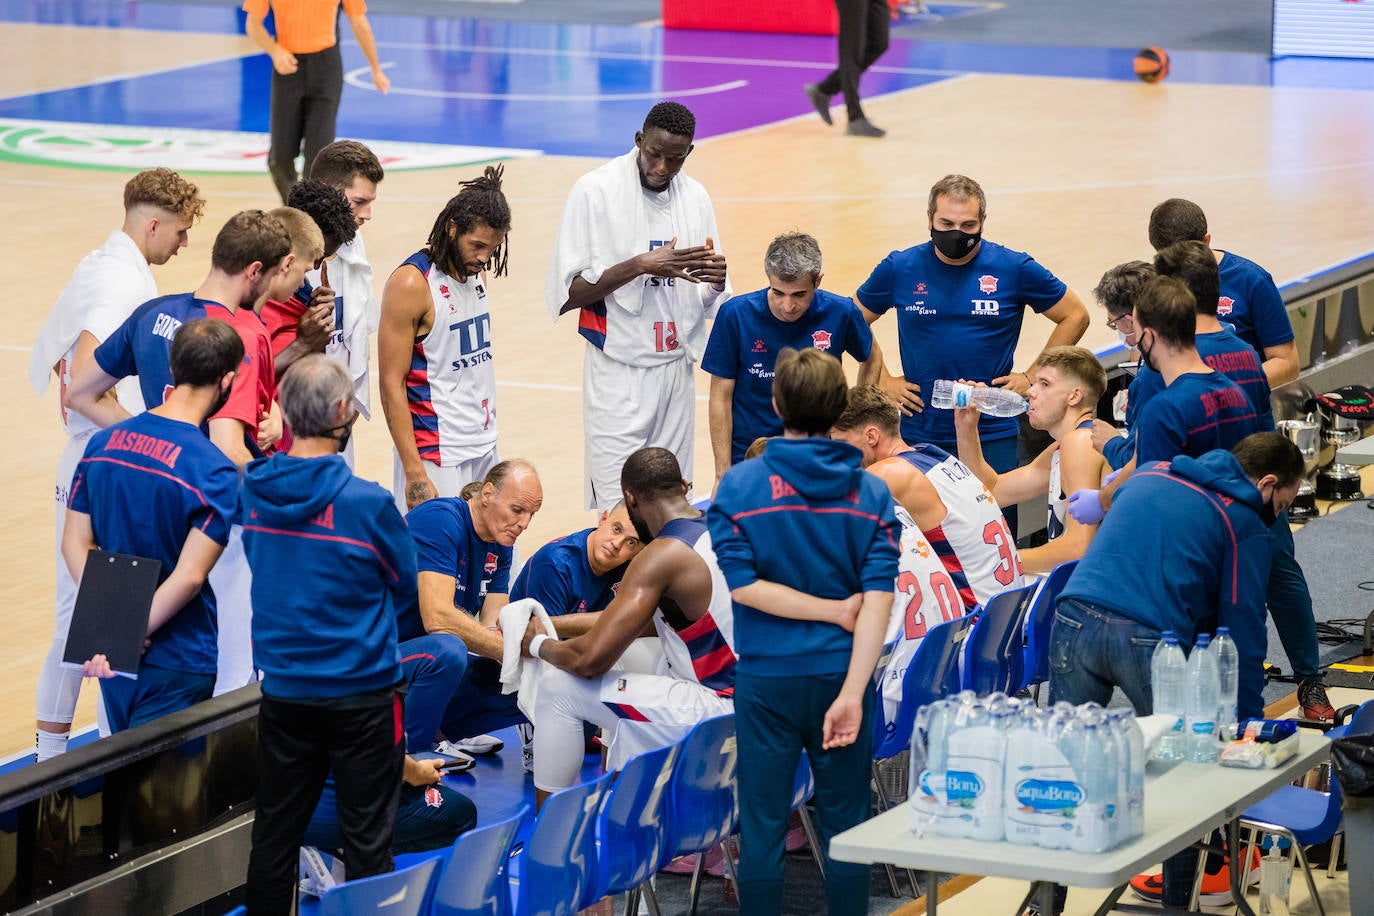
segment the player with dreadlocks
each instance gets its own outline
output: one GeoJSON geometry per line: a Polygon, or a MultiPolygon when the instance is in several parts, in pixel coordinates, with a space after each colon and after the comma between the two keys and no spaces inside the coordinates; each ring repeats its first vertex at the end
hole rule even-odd
{"type": "Polygon", "coordinates": [[[481,177],[466,181],[438,215],[425,247],[392,272],[383,292],[378,343],[381,400],[395,448],[394,495],[402,513],[435,496],[457,496],[465,483],[481,479],[498,460],[495,386],[486,272],[502,277],[506,268],[506,237],[511,227],[510,207],[502,190],[502,166],[488,166],[481,177]]]}

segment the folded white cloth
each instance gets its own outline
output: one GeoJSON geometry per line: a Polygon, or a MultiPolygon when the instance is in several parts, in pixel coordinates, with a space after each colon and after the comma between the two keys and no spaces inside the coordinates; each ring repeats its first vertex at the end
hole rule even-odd
{"type": "Polygon", "coordinates": [[[550,617],[540,602],[530,597],[507,604],[498,614],[498,624],[503,636],[503,654],[500,678],[503,695],[518,691],[517,705],[523,714],[532,721],[535,695],[542,666],[546,664],[538,658],[522,658],[521,645],[531,617],[538,618],[550,639],[558,639],[550,617]]]}
{"type": "MultiPolygon", "coordinates": [[[[365,420],[371,418],[369,385],[370,367],[370,334],[376,330],[379,322],[380,308],[373,287],[373,268],[368,261],[361,233],[353,241],[339,248],[336,258],[326,266],[330,286],[342,302],[341,322],[326,348],[326,354],[347,366],[353,380],[355,405],[365,420]]],[[[320,271],[314,270],[305,275],[312,287],[320,284],[320,271]]]]}

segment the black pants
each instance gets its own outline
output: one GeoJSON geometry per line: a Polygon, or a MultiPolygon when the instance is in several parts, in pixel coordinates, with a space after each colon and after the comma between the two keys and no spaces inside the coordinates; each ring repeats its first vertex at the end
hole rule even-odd
{"type": "Polygon", "coordinates": [[[348,880],[389,872],[393,866],[391,843],[400,787],[404,752],[401,699],[398,694],[389,705],[350,709],[286,702],[263,694],[259,715],[257,806],[247,878],[247,905],[249,914],[268,916],[291,913],[298,866],[298,851],[331,768],[334,776],[348,880]]]}
{"type": "Polygon", "coordinates": [[[270,143],[267,166],[284,204],[297,178],[295,160],[304,143],[304,177],[308,177],[316,154],[335,139],[336,118],[343,86],[341,50],[335,45],[322,51],[296,55],[298,70],[288,76],[273,71],[270,106],[270,143]]]}
{"type": "Polygon", "coordinates": [[[859,95],[860,76],[887,50],[889,42],[890,10],[886,0],[835,0],[839,19],[838,44],[839,67],[818,84],[821,91],[829,95],[843,92],[849,120],[854,121],[864,117],[859,95]]]}

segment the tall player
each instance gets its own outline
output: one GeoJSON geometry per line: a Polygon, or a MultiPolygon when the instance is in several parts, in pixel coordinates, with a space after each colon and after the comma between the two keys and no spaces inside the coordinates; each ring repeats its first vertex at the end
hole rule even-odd
{"type": "MultiPolygon", "coordinates": [[[[164,264],[188,244],[189,229],[201,217],[205,203],[196,186],[169,169],[157,168],[138,173],[124,185],[124,225],[110,234],[102,247],[85,256],[51,309],[36,340],[29,375],[40,396],[45,392],[52,375],[56,374],[64,395],[72,374],[91,361],[94,350],[142,303],[158,295],[150,266],[164,264]]],[[[81,681],[79,673],[61,667],[75,594],[75,584],[60,553],[72,475],[89,439],[99,428],[81,415],[61,409],[61,419],[69,440],[58,461],[55,486],[56,568],[55,627],[53,641],[40,672],[37,690],[37,760],[42,761],[65,751],[81,681]]],[[[120,405],[131,415],[142,411],[143,405],[136,380],[131,379],[115,388],[120,405]]]]}
{"type": "Polygon", "coordinates": [[[696,123],[691,111],[677,102],[662,102],[650,109],[631,151],[582,176],[573,187],[564,212],[546,283],[546,304],[555,320],[564,313],[578,311],[578,333],[586,339],[583,381],[584,451],[587,508],[607,510],[618,501],[621,469],[628,456],[640,447],[661,446],[672,450],[685,474],[693,473],[695,406],[692,364],[701,358],[706,344],[705,322],[730,295],[724,256],[714,247],[718,234],[713,206],[703,186],[680,171],[692,150],[696,123]]]}
{"type": "Polygon", "coordinates": [[[435,496],[456,497],[467,483],[482,479],[498,461],[495,378],[491,340],[487,268],[497,277],[505,275],[511,215],[501,184],[502,166],[488,166],[480,178],[464,182],[436,219],[425,248],[410,257],[391,274],[384,291],[378,344],[381,400],[395,449],[394,494],[402,513],[435,496]]]}
{"type": "Polygon", "coordinates": [[[906,509],[942,561],[955,588],[941,588],[938,594],[944,620],[952,619],[984,603],[1003,588],[1022,585],[1022,569],[1016,545],[996,499],[966,465],[939,448],[925,444],[910,446],[900,437],[900,414],[895,402],[875,385],[850,390],[847,406],[833,426],[830,435],[862,450],[864,468],[886,482],[899,505],[906,509]]]}
{"type": "Polygon", "coordinates": [[[1086,488],[1098,488],[1110,468],[1103,456],[1094,449],[1092,435],[1096,405],[1106,389],[1106,374],[1093,352],[1079,347],[1052,347],[1038,357],[1034,383],[1028,393],[1030,426],[1048,432],[1054,442],[1029,464],[999,474],[984,458],[978,434],[979,416],[977,408],[955,409],[955,421],[960,457],[1001,504],[1016,504],[1038,495],[1048,493],[1049,511],[1047,522],[1048,543],[1018,553],[1024,570],[1044,575],[1061,563],[1081,558],[1096,528],[1080,524],[1066,513],[1067,494],[1086,488]]]}

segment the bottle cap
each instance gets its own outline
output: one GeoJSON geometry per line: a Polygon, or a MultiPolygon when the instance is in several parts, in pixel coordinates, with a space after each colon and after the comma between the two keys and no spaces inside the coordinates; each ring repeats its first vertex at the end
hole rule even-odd
{"type": "Polygon", "coordinates": [[[1229,627],[1221,626],[1216,629],[1216,637],[1219,638],[1224,635],[1229,635],[1229,627]]]}
{"type": "Polygon", "coordinates": [[[1195,643],[1195,648],[1202,647],[1207,647],[1210,645],[1211,637],[1208,633],[1202,633],[1197,636],[1195,643]]]}

